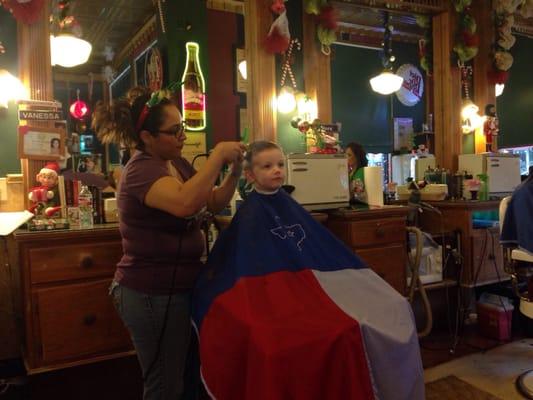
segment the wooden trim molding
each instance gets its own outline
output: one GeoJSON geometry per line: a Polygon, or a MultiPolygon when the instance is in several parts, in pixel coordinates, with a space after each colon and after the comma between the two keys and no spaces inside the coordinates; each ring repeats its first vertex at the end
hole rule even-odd
{"type": "Polygon", "coordinates": [[[316,38],[316,24],[314,16],[305,13],[304,10],[303,17],[303,31],[304,71],[304,79],[305,91],[307,95],[316,101],[318,110],[318,118],[322,121],[328,123],[332,122],[331,70],[330,61],[330,56],[327,56],[321,52],[319,44],[316,38]]]}
{"type": "Polygon", "coordinates": [[[244,4],[245,16],[245,36],[248,82],[247,105],[250,127],[250,141],[261,139],[275,141],[277,137],[276,120],[276,113],[273,106],[273,101],[276,95],[275,56],[266,52],[262,47],[262,43],[269,30],[273,20],[270,10],[271,0],[245,0],[244,4]]]}
{"type": "Polygon", "coordinates": [[[460,115],[461,93],[459,68],[451,64],[451,57],[455,30],[454,14],[450,11],[433,16],[433,40],[434,46],[433,51],[434,69],[434,120],[435,142],[435,156],[439,166],[453,171],[457,170],[457,155],[462,153],[462,135],[460,127],[460,115]]]}
{"type": "MultiPolygon", "coordinates": [[[[42,100],[49,101],[53,100],[53,88],[50,46],[49,18],[48,11],[50,8],[50,0],[45,0],[45,4],[42,8],[39,19],[35,23],[28,25],[22,23],[18,23],[17,30],[17,36],[19,56],[19,76],[24,85],[30,89],[30,96],[32,100],[42,100]]],[[[44,165],[45,161],[39,160],[29,160],[25,159],[21,161],[22,172],[24,179],[24,192],[27,193],[34,184],[34,180],[37,173],[44,165]]],[[[49,127],[51,123],[44,122],[36,124],[43,127],[49,127]]]]}

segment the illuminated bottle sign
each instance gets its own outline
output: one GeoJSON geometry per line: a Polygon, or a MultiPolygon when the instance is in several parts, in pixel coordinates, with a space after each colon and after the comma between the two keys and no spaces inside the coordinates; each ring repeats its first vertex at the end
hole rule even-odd
{"type": "Polygon", "coordinates": [[[201,69],[199,59],[199,44],[189,41],[186,45],[187,58],[186,56],[186,64],[182,80],[182,107],[183,117],[186,124],[186,129],[190,131],[200,131],[206,128],[206,109],[205,86],[205,81],[201,69]]]}

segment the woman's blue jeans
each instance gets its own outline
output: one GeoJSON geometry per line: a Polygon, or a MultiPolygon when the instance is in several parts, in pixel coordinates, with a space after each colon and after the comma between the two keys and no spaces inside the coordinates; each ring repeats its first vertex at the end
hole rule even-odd
{"type": "Polygon", "coordinates": [[[170,296],[170,304],[168,295],[148,295],[125,287],[114,281],[109,289],[115,306],[130,334],[140,363],[144,379],[144,389],[143,400],[177,400],[181,398],[184,388],[184,373],[191,333],[190,310],[190,292],[181,292],[170,296]],[[166,326],[162,337],[161,333],[164,325],[165,312],[167,316],[166,326]]]}

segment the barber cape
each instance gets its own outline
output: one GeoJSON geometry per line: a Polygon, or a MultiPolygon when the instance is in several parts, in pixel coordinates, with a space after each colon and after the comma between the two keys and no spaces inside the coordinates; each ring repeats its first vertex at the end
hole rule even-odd
{"type": "Polygon", "coordinates": [[[423,373],[416,330],[410,306],[405,299],[377,275],[285,192],[281,190],[274,194],[252,192],[240,208],[227,229],[221,233],[210,255],[207,267],[199,278],[193,298],[193,319],[199,338],[202,378],[211,397],[221,400],[338,399],[352,399],[413,400],[424,399],[423,373]]]}
{"type": "Polygon", "coordinates": [[[500,241],[505,246],[516,246],[533,255],[533,181],[526,181],[515,190],[508,205],[503,224],[500,241]]]}

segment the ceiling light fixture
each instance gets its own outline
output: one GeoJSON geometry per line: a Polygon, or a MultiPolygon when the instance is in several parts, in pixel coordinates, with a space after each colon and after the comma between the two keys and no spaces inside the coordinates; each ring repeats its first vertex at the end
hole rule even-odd
{"type": "Polygon", "coordinates": [[[68,68],[83,64],[87,62],[90,56],[92,50],[92,46],[90,43],[71,34],[63,33],[56,36],[50,35],[51,45],[51,61],[52,65],[59,65],[68,68]]]}
{"type": "Polygon", "coordinates": [[[28,91],[24,85],[22,84],[20,80],[4,69],[0,69],[0,108],[8,108],[8,101],[15,101],[29,98],[28,91]]]}
{"type": "Polygon", "coordinates": [[[392,53],[392,32],[394,28],[390,22],[390,16],[388,12],[384,12],[384,36],[382,44],[383,48],[382,53],[382,62],[384,70],[378,75],[370,79],[370,84],[373,91],[383,95],[389,95],[399,90],[403,83],[403,78],[393,73],[393,64],[395,60],[395,57],[392,53]]]}

